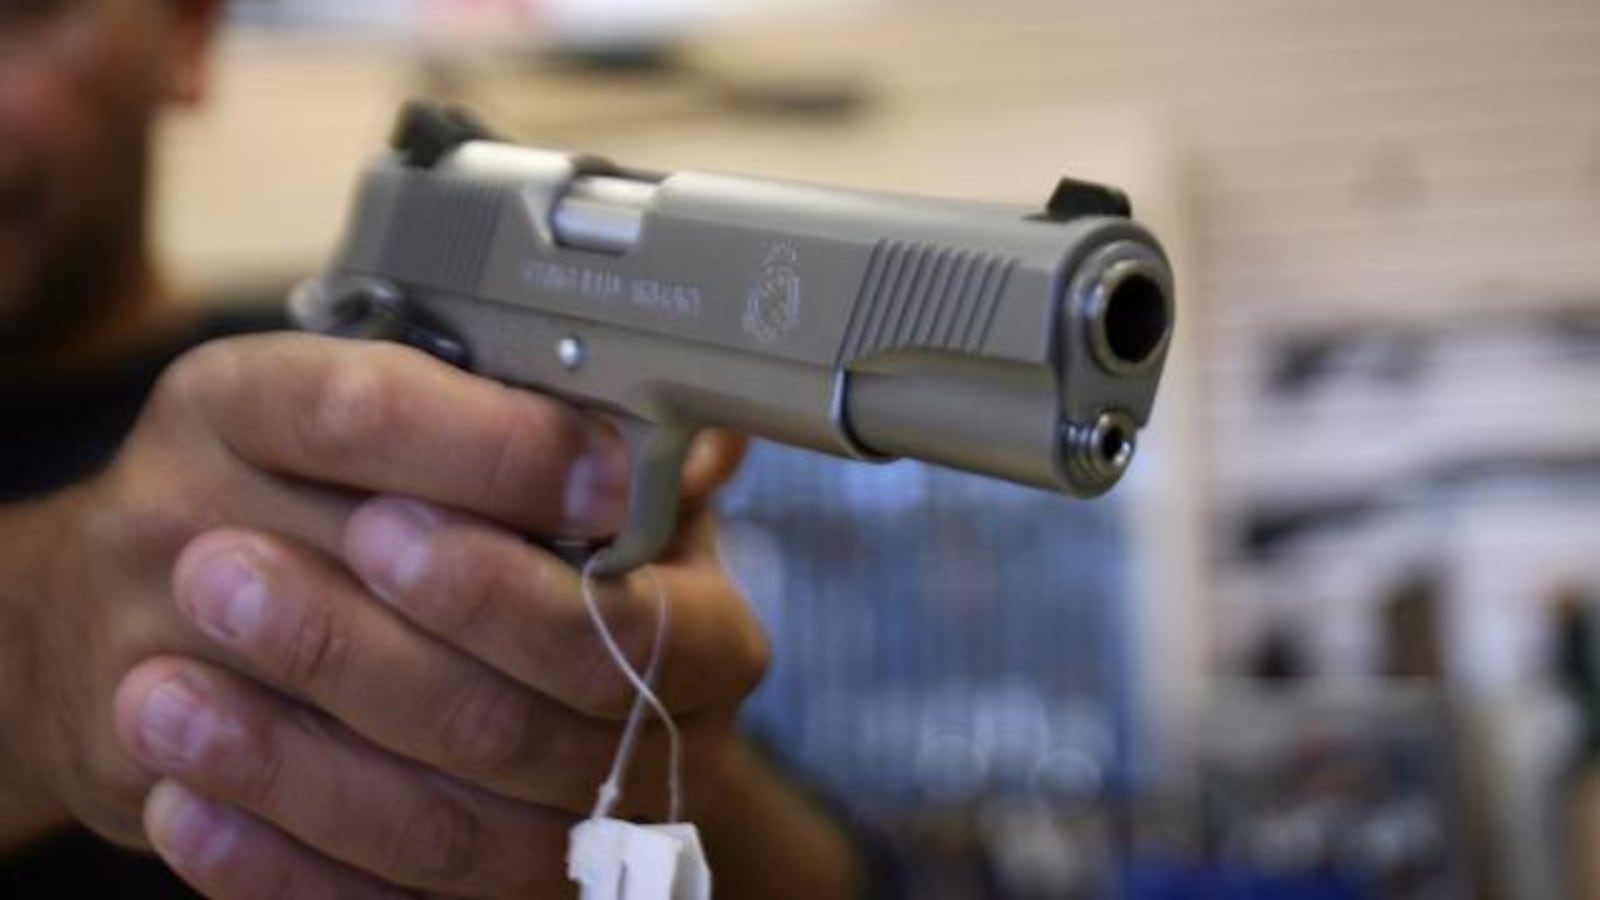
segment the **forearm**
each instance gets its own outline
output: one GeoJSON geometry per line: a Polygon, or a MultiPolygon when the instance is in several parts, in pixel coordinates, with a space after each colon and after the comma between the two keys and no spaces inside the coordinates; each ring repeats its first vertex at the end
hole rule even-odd
{"type": "Polygon", "coordinates": [[[50,577],[46,551],[59,513],[49,504],[32,504],[24,506],[0,506],[0,860],[67,822],[65,812],[52,800],[37,773],[38,763],[27,743],[40,731],[33,708],[37,700],[34,657],[37,651],[36,624],[50,577]]]}
{"type": "Polygon", "coordinates": [[[732,754],[722,794],[700,822],[719,896],[735,898],[758,897],[768,900],[847,900],[861,895],[862,874],[857,852],[841,828],[796,789],[785,782],[742,740],[732,754]]]}

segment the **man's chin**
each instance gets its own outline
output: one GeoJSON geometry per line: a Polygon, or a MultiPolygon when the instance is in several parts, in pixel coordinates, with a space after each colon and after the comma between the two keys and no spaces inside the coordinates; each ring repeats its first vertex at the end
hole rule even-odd
{"type": "Polygon", "coordinates": [[[24,298],[24,292],[17,288],[17,279],[13,278],[0,257],[0,346],[10,350],[14,341],[14,336],[29,330],[27,323],[33,317],[29,302],[24,298]]]}
{"type": "Polygon", "coordinates": [[[17,241],[9,240],[4,225],[0,223],[0,345],[10,347],[11,336],[29,330],[27,321],[38,316],[40,312],[32,308],[41,302],[25,287],[30,280],[22,249],[17,241]]]}
{"type": "Polygon", "coordinates": [[[27,269],[32,268],[7,257],[5,249],[0,249],[0,353],[11,358],[24,357],[46,352],[50,344],[58,335],[59,327],[48,296],[43,296],[36,288],[37,281],[27,269]]]}

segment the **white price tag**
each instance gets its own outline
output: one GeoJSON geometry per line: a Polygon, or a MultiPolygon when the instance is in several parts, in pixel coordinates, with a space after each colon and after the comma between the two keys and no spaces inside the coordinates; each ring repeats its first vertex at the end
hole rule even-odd
{"type": "Polygon", "coordinates": [[[687,824],[647,826],[606,818],[586,820],[572,829],[568,857],[568,875],[581,886],[581,900],[711,900],[711,877],[695,827],[687,824]]]}

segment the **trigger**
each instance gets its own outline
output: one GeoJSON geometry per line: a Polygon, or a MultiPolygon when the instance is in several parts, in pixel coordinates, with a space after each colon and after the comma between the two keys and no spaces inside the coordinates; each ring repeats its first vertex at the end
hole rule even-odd
{"type": "Polygon", "coordinates": [[[614,541],[599,550],[590,564],[595,575],[602,578],[618,577],[655,560],[664,552],[678,526],[682,473],[696,430],[680,424],[659,424],[632,418],[608,417],[620,430],[628,446],[632,471],[627,513],[623,529],[614,541]]]}

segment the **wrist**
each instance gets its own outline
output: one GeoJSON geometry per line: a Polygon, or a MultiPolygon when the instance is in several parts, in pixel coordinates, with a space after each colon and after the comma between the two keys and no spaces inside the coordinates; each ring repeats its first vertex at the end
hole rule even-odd
{"type": "Polygon", "coordinates": [[[730,896],[761,896],[771,898],[849,898],[862,895],[863,875],[856,849],[844,828],[794,785],[782,777],[745,739],[735,738],[728,751],[717,792],[697,818],[720,892],[730,896]]]}
{"type": "Polygon", "coordinates": [[[69,817],[51,792],[43,773],[41,740],[42,722],[36,706],[41,696],[49,696],[40,687],[41,620],[52,604],[51,585],[55,581],[48,549],[57,542],[63,512],[56,500],[17,506],[0,506],[0,858],[68,823],[69,817]]]}

